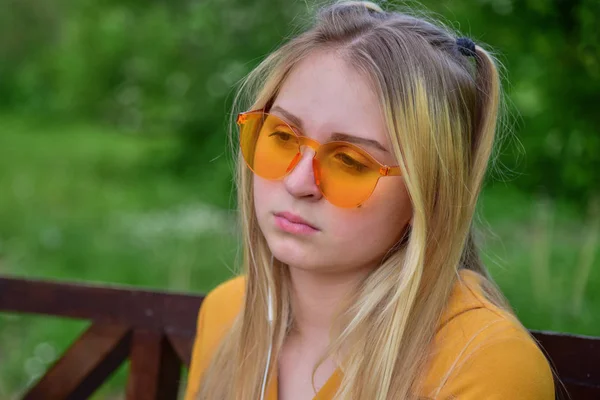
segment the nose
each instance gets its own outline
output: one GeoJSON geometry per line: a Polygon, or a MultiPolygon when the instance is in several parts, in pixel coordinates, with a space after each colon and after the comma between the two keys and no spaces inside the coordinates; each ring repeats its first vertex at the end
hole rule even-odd
{"type": "Polygon", "coordinates": [[[316,181],[313,161],[315,152],[312,148],[305,146],[303,148],[301,157],[288,175],[284,178],[283,182],[286,189],[293,197],[315,201],[319,200],[322,196],[316,181]]]}

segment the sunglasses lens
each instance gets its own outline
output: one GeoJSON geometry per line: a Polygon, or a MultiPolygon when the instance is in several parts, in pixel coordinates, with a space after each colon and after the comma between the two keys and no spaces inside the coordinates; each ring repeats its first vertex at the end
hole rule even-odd
{"type": "Polygon", "coordinates": [[[298,139],[290,126],[278,118],[267,114],[256,113],[248,115],[246,120],[241,126],[241,148],[245,161],[253,172],[266,179],[279,179],[286,175],[299,152],[299,146],[298,139]]]}
{"type": "MultiPolygon", "coordinates": [[[[370,156],[358,147],[345,142],[330,142],[321,146],[318,151],[314,162],[315,174],[319,188],[328,201],[339,207],[356,207],[367,199],[373,191],[379,178],[379,164],[370,156]]],[[[300,139],[286,122],[273,115],[258,112],[245,114],[238,120],[240,124],[240,144],[244,159],[251,170],[256,174],[266,179],[281,179],[295,166],[300,156],[300,139]]]]}
{"type": "Polygon", "coordinates": [[[368,198],[375,188],[379,175],[379,166],[370,156],[359,149],[346,143],[330,142],[321,147],[317,156],[320,180],[319,185],[324,196],[333,204],[340,207],[356,207],[368,198]]]}

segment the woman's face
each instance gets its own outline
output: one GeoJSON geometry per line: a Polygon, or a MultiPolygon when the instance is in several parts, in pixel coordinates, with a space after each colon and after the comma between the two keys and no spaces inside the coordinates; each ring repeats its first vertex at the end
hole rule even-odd
{"type": "MultiPolygon", "coordinates": [[[[325,273],[349,272],[353,270],[376,267],[386,253],[400,238],[412,215],[411,203],[402,176],[381,177],[370,198],[359,208],[340,208],[330,203],[321,194],[315,182],[312,164],[313,151],[307,147],[298,165],[282,180],[273,181],[254,176],[254,201],[259,225],[274,256],[291,267],[325,273]],[[316,229],[311,229],[305,225],[292,223],[296,215],[316,229]]],[[[383,115],[376,95],[369,85],[367,80],[336,55],[318,52],[304,59],[291,73],[285,81],[270,111],[300,129],[303,134],[322,143],[330,141],[333,133],[342,133],[380,143],[381,147],[364,140],[357,144],[374,156],[380,163],[392,166],[398,164],[392,152],[383,115]]]]}

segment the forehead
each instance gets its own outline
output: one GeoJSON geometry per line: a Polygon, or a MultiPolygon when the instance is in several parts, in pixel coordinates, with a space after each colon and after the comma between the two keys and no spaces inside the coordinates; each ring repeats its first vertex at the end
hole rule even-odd
{"type": "Polygon", "coordinates": [[[293,114],[302,121],[302,129],[306,135],[322,142],[326,141],[332,132],[341,132],[369,139],[377,140],[389,149],[387,130],[378,97],[370,85],[368,79],[353,68],[342,57],[330,53],[318,52],[312,54],[296,65],[284,82],[273,105],[278,106],[293,114]]]}

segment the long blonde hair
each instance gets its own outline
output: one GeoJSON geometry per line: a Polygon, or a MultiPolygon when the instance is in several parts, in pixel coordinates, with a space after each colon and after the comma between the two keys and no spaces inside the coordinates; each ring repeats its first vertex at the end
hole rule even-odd
{"type": "MultiPolygon", "coordinates": [[[[427,353],[460,268],[474,270],[483,276],[483,291],[490,301],[514,314],[482,264],[474,235],[473,222],[477,201],[493,150],[502,95],[496,60],[489,52],[477,45],[473,58],[461,54],[456,43],[457,36],[442,25],[398,11],[385,11],[372,2],[343,1],[321,8],[312,27],[293,38],[272,53],[244,79],[235,98],[233,117],[241,110],[270,108],[287,75],[304,57],[317,50],[335,50],[369,79],[381,102],[395,152],[413,205],[414,213],[407,236],[389,251],[379,267],[370,273],[340,306],[338,316],[332,324],[330,345],[319,364],[330,355],[339,355],[342,343],[348,350],[340,367],[344,377],[335,399],[408,399],[417,396],[419,379],[424,372],[427,353]]],[[[252,174],[245,166],[238,151],[236,175],[242,244],[241,274],[245,275],[245,298],[243,307],[216,352],[202,379],[198,399],[259,400],[263,375],[271,343],[273,361],[277,359],[294,318],[290,305],[290,280],[287,266],[274,259],[256,220],[252,191],[252,174]],[[275,317],[272,327],[267,320],[267,293],[273,293],[275,317]]]]}

